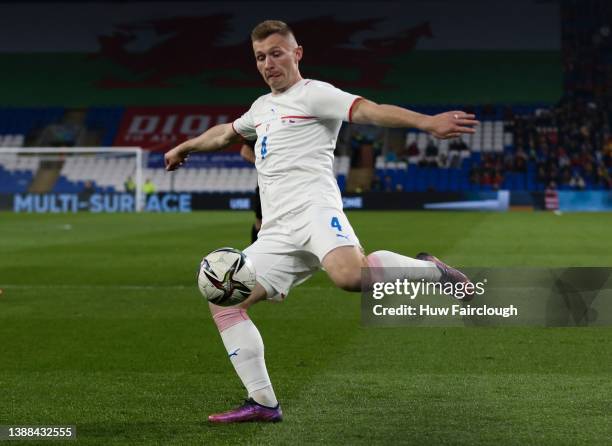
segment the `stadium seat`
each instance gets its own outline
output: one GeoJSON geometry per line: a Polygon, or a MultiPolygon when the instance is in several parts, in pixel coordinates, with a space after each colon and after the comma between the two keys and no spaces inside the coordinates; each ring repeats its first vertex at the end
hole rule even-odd
{"type": "Polygon", "coordinates": [[[24,146],[25,136],[22,134],[7,134],[5,135],[0,135],[0,147],[11,147],[16,148],[24,146]]]}

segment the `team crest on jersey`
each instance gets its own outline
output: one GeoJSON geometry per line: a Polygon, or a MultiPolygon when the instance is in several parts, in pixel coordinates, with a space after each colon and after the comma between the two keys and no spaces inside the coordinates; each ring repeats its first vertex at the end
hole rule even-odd
{"type": "Polygon", "coordinates": [[[271,108],[268,112],[255,117],[256,126],[255,126],[257,131],[260,136],[265,135],[272,133],[282,125],[280,116],[277,113],[275,109],[271,108]]]}

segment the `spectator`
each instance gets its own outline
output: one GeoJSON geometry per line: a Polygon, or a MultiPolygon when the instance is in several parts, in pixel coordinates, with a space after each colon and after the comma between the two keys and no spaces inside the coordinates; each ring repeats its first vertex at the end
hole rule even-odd
{"type": "MultiPolygon", "coordinates": [[[[416,157],[420,156],[420,151],[416,143],[417,142],[412,142],[408,148],[408,156],[411,157],[416,157]]],[[[610,138],[610,150],[612,153],[612,138],[610,138]]]]}
{"type": "Polygon", "coordinates": [[[143,193],[146,195],[150,195],[155,193],[156,191],[156,187],[155,185],[150,178],[147,178],[144,184],[143,185],[143,193]]]}
{"type": "Polygon", "coordinates": [[[427,158],[434,158],[438,156],[438,148],[433,141],[433,140],[430,139],[427,145],[425,150],[425,154],[427,158]]]}
{"type": "Polygon", "coordinates": [[[378,192],[382,191],[381,180],[379,175],[375,175],[372,182],[371,186],[371,190],[377,192],[378,192]]]}
{"type": "Polygon", "coordinates": [[[437,161],[437,166],[441,168],[446,168],[449,166],[449,162],[448,157],[446,153],[440,153],[440,154],[437,161]]]}
{"type": "Polygon", "coordinates": [[[130,193],[134,193],[136,189],[136,185],[132,177],[130,176],[129,176],[124,183],[124,186],[125,192],[130,193]]]}
{"type": "Polygon", "coordinates": [[[457,152],[452,152],[450,158],[449,167],[453,169],[457,169],[461,167],[461,157],[459,153],[457,152]]]}
{"type": "Polygon", "coordinates": [[[501,188],[504,178],[502,173],[501,170],[496,170],[495,174],[493,177],[492,181],[492,185],[495,190],[499,190],[501,188]]]}
{"type": "Polygon", "coordinates": [[[395,162],[397,161],[397,157],[396,153],[392,151],[388,151],[385,156],[385,162],[395,162]]]}
{"type": "Polygon", "coordinates": [[[487,170],[482,174],[481,179],[481,183],[479,183],[483,186],[492,186],[493,182],[493,179],[489,170],[487,170]]]}
{"type": "Polygon", "coordinates": [[[480,171],[477,167],[473,167],[470,172],[470,183],[473,185],[480,185],[481,178],[480,177],[480,171]]]}
{"type": "Polygon", "coordinates": [[[390,175],[386,175],[384,178],[384,182],[383,187],[385,192],[392,192],[394,189],[393,185],[393,181],[390,175]]]}
{"type": "Polygon", "coordinates": [[[79,200],[82,201],[89,201],[90,197],[96,192],[95,187],[92,181],[87,180],[84,184],[83,188],[79,194],[79,200]]]}
{"type": "Polygon", "coordinates": [[[585,182],[581,175],[577,172],[572,176],[572,177],[569,183],[569,186],[574,189],[580,190],[584,190],[586,186],[585,182]]]}

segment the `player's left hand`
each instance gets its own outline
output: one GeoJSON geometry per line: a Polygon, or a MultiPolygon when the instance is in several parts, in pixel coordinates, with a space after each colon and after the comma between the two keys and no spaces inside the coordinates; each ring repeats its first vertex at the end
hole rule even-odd
{"type": "Polygon", "coordinates": [[[475,133],[474,127],[479,124],[479,121],[475,119],[475,115],[460,111],[450,111],[431,116],[429,118],[425,129],[435,137],[441,139],[447,139],[457,137],[463,134],[475,133]]]}

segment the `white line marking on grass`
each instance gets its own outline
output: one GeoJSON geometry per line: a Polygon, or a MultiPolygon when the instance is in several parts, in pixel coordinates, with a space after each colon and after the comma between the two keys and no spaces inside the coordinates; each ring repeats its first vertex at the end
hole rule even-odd
{"type": "Polygon", "coordinates": [[[132,290],[143,290],[166,289],[183,289],[192,288],[192,286],[176,285],[94,285],[76,284],[72,285],[64,284],[17,284],[9,284],[1,286],[7,289],[75,289],[79,290],[94,289],[109,289],[132,290]]]}
{"type": "MultiPolygon", "coordinates": [[[[177,289],[181,290],[186,289],[197,289],[196,284],[187,286],[185,285],[109,285],[93,284],[91,285],[81,284],[0,284],[0,288],[7,289],[73,289],[77,290],[98,289],[138,290],[172,289],[177,289]]],[[[312,290],[334,290],[333,286],[326,287],[318,286],[301,286],[301,288],[306,288],[312,290]]]]}

